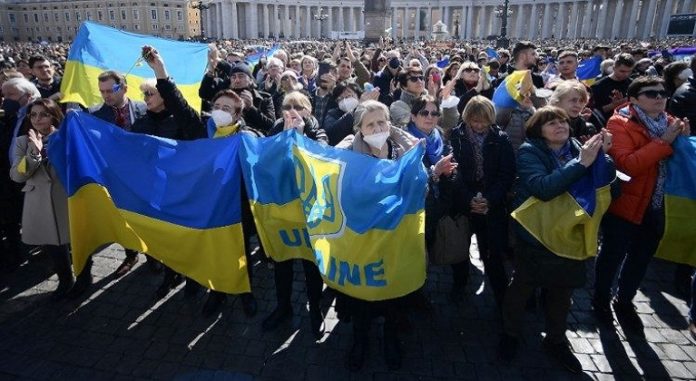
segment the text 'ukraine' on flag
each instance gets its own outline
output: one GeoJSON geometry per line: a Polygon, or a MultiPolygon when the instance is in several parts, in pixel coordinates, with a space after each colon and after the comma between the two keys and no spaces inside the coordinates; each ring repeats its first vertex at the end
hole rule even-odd
{"type": "Polygon", "coordinates": [[[696,208],[696,137],[678,137],[673,144],[673,153],[667,163],[667,174],[664,186],[665,226],[664,233],[657,250],[656,257],[679,263],[687,264],[693,267],[696,266],[696,208]]]}
{"type": "Polygon", "coordinates": [[[245,151],[242,162],[250,202],[265,251],[275,260],[301,258],[314,261],[328,286],[348,295],[364,300],[382,300],[403,296],[420,288],[425,280],[424,206],[427,176],[422,165],[423,146],[419,145],[397,161],[380,160],[350,151],[325,146],[299,135],[293,130],[268,138],[244,137],[245,151]]]}
{"type": "Polygon", "coordinates": [[[70,48],[61,85],[62,102],[75,102],[87,107],[99,104],[102,100],[98,86],[98,75],[104,71],[112,70],[124,75],[128,73],[126,80],[129,87],[128,96],[132,99],[143,100],[139,87],[144,80],[155,77],[152,70],[144,61],[136,64],[141,56],[143,45],[151,45],[159,52],[167,66],[168,74],[173,78],[184,97],[193,108],[200,109],[201,102],[198,92],[199,86],[207,64],[207,45],[198,43],[183,42],[126,32],[92,22],[83,22],[70,48]]]}
{"type": "Polygon", "coordinates": [[[596,255],[598,248],[598,234],[602,217],[608,209],[611,202],[611,195],[610,184],[614,181],[616,174],[615,168],[606,158],[604,154],[600,152],[596,160],[581,179],[575,182],[568,191],[548,201],[543,201],[532,196],[510,214],[513,218],[550,251],[559,256],[571,259],[582,260],[596,255]]]}
{"type": "Polygon", "coordinates": [[[589,86],[595,82],[595,78],[601,74],[601,68],[602,56],[594,56],[590,58],[582,61],[581,61],[578,66],[576,71],[576,75],[579,80],[585,83],[589,86]]]}
{"type": "Polygon", "coordinates": [[[493,96],[492,101],[497,109],[506,108],[515,108],[523,101],[524,97],[533,94],[534,88],[531,75],[531,71],[527,70],[519,70],[507,75],[503,81],[495,90],[493,96]]]}
{"type": "Polygon", "coordinates": [[[238,160],[240,138],[235,136],[225,139],[186,141],[177,141],[138,134],[132,134],[85,113],[69,112],[59,132],[53,134],[48,147],[48,154],[67,192],[74,272],[80,273],[92,253],[107,244],[115,242],[127,248],[147,253],[173,269],[212,289],[230,293],[248,292],[250,288],[246,267],[241,220],[241,172],[238,160]]]}

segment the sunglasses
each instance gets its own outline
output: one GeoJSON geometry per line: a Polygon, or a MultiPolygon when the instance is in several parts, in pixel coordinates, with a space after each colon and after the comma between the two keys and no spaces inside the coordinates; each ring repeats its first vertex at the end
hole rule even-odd
{"type": "Polygon", "coordinates": [[[51,115],[49,113],[45,112],[33,112],[29,113],[30,118],[44,118],[51,117],[51,115]]]}
{"type": "Polygon", "coordinates": [[[143,97],[150,97],[155,95],[155,92],[147,90],[148,91],[143,91],[143,97]]]}
{"type": "Polygon", "coordinates": [[[434,111],[422,110],[418,112],[418,115],[424,117],[433,116],[431,117],[439,118],[441,115],[442,114],[438,111],[434,111]]]}
{"type": "Polygon", "coordinates": [[[413,77],[408,77],[409,81],[414,82],[424,81],[424,77],[422,76],[411,76],[413,77]]]}
{"type": "Polygon", "coordinates": [[[285,104],[287,105],[282,105],[282,110],[287,111],[289,111],[293,109],[296,111],[302,111],[306,108],[300,105],[295,105],[285,104]]]}
{"type": "Polygon", "coordinates": [[[473,72],[480,72],[480,69],[478,68],[467,68],[463,69],[463,71],[468,73],[473,72]]]}
{"type": "Polygon", "coordinates": [[[657,99],[659,96],[662,100],[668,97],[668,93],[664,90],[647,90],[638,93],[638,96],[643,95],[644,95],[648,98],[653,99],[657,99]]]}

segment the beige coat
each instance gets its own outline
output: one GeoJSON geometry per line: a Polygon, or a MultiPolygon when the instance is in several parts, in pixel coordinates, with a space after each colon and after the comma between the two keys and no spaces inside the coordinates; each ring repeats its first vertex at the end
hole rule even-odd
{"type": "Polygon", "coordinates": [[[22,190],[24,194],[24,200],[22,222],[22,242],[31,245],[61,245],[69,243],[69,229],[67,203],[67,195],[63,185],[59,182],[54,169],[44,157],[40,162],[31,153],[32,149],[27,136],[21,136],[16,139],[13,162],[10,172],[10,177],[16,182],[25,184],[22,190]]]}

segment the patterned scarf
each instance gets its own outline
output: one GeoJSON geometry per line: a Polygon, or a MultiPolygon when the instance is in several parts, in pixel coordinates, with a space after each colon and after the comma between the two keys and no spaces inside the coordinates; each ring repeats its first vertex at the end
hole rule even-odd
{"type": "Polygon", "coordinates": [[[560,149],[556,150],[551,150],[555,160],[559,168],[563,167],[566,163],[573,159],[573,155],[571,149],[571,143],[570,138],[560,149]]]}
{"type": "MultiPolygon", "coordinates": [[[[660,113],[656,119],[649,117],[640,107],[633,105],[636,114],[642,123],[647,128],[649,135],[653,138],[658,138],[662,136],[668,127],[668,123],[667,116],[665,112],[660,113]]],[[[652,197],[651,204],[653,209],[660,209],[663,207],[664,197],[664,185],[666,177],[666,160],[664,159],[659,162],[659,167],[658,176],[654,192],[652,197]]]]}
{"type": "Polygon", "coordinates": [[[425,154],[429,161],[430,165],[434,165],[443,157],[444,143],[438,128],[434,128],[428,136],[416,127],[415,123],[411,122],[408,126],[408,132],[417,138],[426,140],[426,152],[425,154]]]}
{"type": "Polygon", "coordinates": [[[467,125],[466,130],[467,136],[472,145],[476,167],[475,172],[475,178],[478,183],[482,179],[484,175],[483,164],[483,144],[488,133],[490,129],[487,129],[483,132],[475,132],[471,127],[467,125]]]}

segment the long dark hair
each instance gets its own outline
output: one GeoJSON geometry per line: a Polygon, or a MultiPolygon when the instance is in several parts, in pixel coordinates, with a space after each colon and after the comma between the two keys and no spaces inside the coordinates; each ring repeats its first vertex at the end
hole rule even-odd
{"type": "Polygon", "coordinates": [[[50,115],[52,120],[52,124],[58,129],[64,118],[64,115],[59,105],[54,101],[50,99],[46,98],[39,98],[28,105],[24,120],[22,126],[21,130],[21,134],[24,135],[28,134],[29,129],[33,128],[31,121],[30,114],[35,105],[42,106],[50,115]]]}

